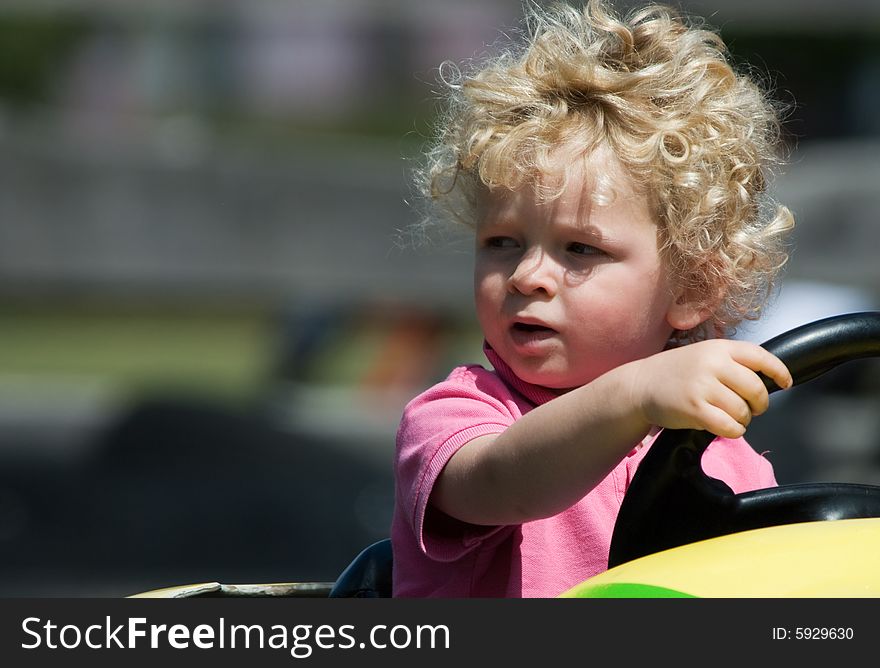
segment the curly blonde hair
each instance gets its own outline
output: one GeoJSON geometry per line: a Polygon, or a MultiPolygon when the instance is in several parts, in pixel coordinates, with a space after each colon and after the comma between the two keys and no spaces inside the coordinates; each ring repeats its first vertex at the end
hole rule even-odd
{"type": "MultiPolygon", "coordinates": [[[[533,4],[529,7],[525,45],[512,47],[466,74],[447,62],[439,69],[448,105],[423,169],[416,172],[416,183],[427,201],[439,207],[438,213],[473,226],[480,193],[495,188],[517,189],[528,183],[540,190],[554,170],[553,151],[566,144],[586,154],[605,142],[637,183],[644,184],[657,217],[661,252],[694,301],[712,315],[696,329],[676,334],[682,341],[730,334],[741,320],[757,318],[787,257],[783,239],[795,223],[789,210],[770,201],[767,189],[772,167],[780,164],[780,110],[752,77],[736,73],[720,36],[667,7],[653,4],[619,19],[603,0],[592,0],[581,10],[560,3],[546,9],[533,4]]],[[[564,185],[540,196],[558,197],[564,185]]]]}

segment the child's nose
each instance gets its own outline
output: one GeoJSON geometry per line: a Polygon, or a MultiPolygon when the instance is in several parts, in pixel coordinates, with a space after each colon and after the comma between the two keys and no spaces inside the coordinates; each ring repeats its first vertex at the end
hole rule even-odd
{"type": "Polygon", "coordinates": [[[550,296],[557,294],[558,282],[556,275],[556,265],[544,250],[535,250],[524,253],[508,279],[508,289],[512,292],[517,292],[527,295],[541,291],[550,296]]]}

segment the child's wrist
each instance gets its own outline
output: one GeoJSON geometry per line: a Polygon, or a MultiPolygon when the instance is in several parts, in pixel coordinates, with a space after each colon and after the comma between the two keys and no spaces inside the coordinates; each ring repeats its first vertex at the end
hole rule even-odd
{"type": "Polygon", "coordinates": [[[618,389],[611,396],[617,397],[621,404],[621,411],[627,418],[646,430],[650,429],[655,423],[651,417],[650,402],[645,383],[645,365],[643,360],[636,360],[618,367],[615,371],[618,378],[618,389]]]}

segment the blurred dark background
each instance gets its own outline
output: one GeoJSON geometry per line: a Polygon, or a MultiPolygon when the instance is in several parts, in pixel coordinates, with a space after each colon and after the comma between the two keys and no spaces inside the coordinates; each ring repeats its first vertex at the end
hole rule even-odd
{"type": "MultiPolygon", "coordinates": [[[[464,361],[481,361],[480,338],[471,314],[469,244],[454,237],[415,247],[407,231],[416,220],[408,174],[434,121],[437,65],[478,56],[520,19],[521,3],[511,0],[408,2],[401,0],[268,1],[169,0],[134,3],[93,0],[0,2],[0,596],[121,596],[177,583],[333,580],[360,548],[388,533],[393,492],[391,466],[394,432],[405,401],[464,361]]],[[[683,6],[721,28],[738,62],[761,73],[790,110],[784,130],[792,161],[774,187],[798,218],[793,254],[780,292],[764,320],[739,333],[756,341],[822,316],[877,307],[880,267],[876,260],[880,198],[880,5],[873,1],[683,2],[683,6]]],[[[879,367],[871,361],[847,365],[772,402],[771,411],[754,422],[748,436],[758,451],[768,451],[781,483],[832,480],[880,483],[879,367]]]]}

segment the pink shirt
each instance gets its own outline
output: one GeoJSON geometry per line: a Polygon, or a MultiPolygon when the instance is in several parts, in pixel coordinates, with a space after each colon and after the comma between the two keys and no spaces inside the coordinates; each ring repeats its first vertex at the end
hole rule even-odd
{"type": "MultiPolygon", "coordinates": [[[[396,497],[391,532],[394,557],[393,590],[397,597],[553,597],[606,569],[610,542],[621,501],[648,447],[634,448],[603,481],[573,506],[555,516],[518,525],[502,526],[475,526],[448,517],[427,504],[431,491],[441,470],[460,446],[480,436],[500,433],[529,410],[555,397],[548,389],[522,382],[488,346],[484,348],[495,372],[478,365],[456,367],[445,380],[413,399],[406,407],[398,432],[395,463],[396,497]]],[[[744,439],[718,439],[708,447],[702,461],[704,472],[727,483],[735,493],[777,485],[770,462],[753,450],[744,439]]]]}

